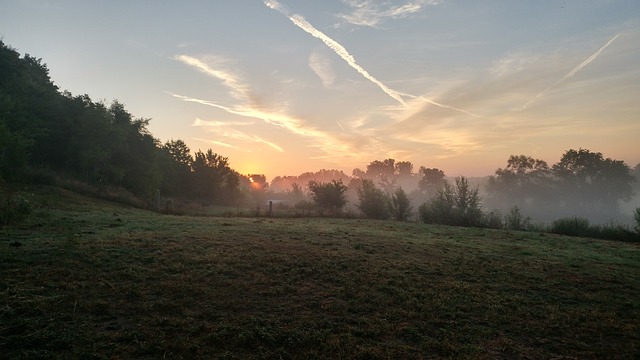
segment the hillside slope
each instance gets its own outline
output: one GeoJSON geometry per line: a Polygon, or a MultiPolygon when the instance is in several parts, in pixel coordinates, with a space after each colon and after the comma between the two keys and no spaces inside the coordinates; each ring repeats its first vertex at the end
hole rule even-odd
{"type": "Polygon", "coordinates": [[[294,358],[560,358],[631,358],[640,357],[640,247],[636,244],[580,239],[545,234],[450,227],[383,221],[315,218],[311,219],[223,218],[166,216],[95,200],[55,188],[35,188],[32,200],[40,206],[25,224],[0,231],[0,353],[3,358],[227,358],[231,359],[294,358]]]}

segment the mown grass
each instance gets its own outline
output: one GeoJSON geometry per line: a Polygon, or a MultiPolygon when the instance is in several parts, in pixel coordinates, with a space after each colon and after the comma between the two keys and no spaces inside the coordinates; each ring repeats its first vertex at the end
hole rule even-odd
{"type": "Polygon", "coordinates": [[[386,221],[314,218],[227,218],[166,216],[128,208],[50,188],[39,188],[34,195],[40,206],[26,224],[0,231],[0,358],[66,358],[109,359],[148,358],[306,359],[533,358],[640,358],[640,248],[638,244],[574,238],[540,233],[461,228],[386,221]]]}

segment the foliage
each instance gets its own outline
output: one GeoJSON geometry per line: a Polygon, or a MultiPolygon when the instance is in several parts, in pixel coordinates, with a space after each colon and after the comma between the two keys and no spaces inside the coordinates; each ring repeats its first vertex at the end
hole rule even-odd
{"type": "Polygon", "coordinates": [[[445,178],[445,174],[443,171],[436,168],[430,168],[420,167],[419,174],[421,177],[418,185],[419,189],[429,197],[433,197],[437,192],[443,188],[446,182],[445,178]]]}
{"type": "Polygon", "coordinates": [[[151,119],[137,118],[128,112],[123,104],[115,100],[109,104],[94,101],[87,95],[74,96],[68,92],[60,92],[50,79],[48,68],[40,60],[27,55],[23,56],[0,41],[0,177],[13,182],[25,182],[30,181],[26,174],[33,173],[35,168],[46,168],[50,171],[72,177],[87,184],[86,186],[124,189],[150,204],[159,189],[163,195],[176,196],[186,199],[203,197],[205,202],[230,203],[239,196],[239,175],[231,169],[226,158],[208,151],[200,154],[198,159],[193,159],[190,150],[182,140],[170,140],[163,145],[147,130],[151,119]]]}
{"type": "Polygon", "coordinates": [[[421,219],[426,223],[431,223],[462,226],[479,226],[483,225],[483,213],[481,207],[478,187],[472,189],[465,177],[457,177],[455,188],[446,182],[443,189],[438,192],[435,197],[420,206],[419,211],[421,219]]]}
{"type": "Polygon", "coordinates": [[[565,152],[560,161],[553,166],[553,172],[559,181],[559,196],[564,202],[578,205],[584,215],[595,214],[610,216],[619,212],[618,200],[630,200],[633,195],[631,184],[634,180],[629,167],[622,161],[604,158],[602,154],[584,149],[572,150],[565,152]]]}
{"type": "Polygon", "coordinates": [[[591,219],[609,218],[619,213],[619,201],[629,201],[634,193],[632,186],[634,179],[628,166],[622,161],[606,158],[600,153],[584,149],[574,150],[565,151],[559,162],[550,167],[542,160],[523,155],[511,155],[505,169],[498,169],[495,174],[488,179],[487,190],[487,205],[505,210],[515,205],[540,220],[548,220],[572,214],[591,219]]]}
{"type": "Polygon", "coordinates": [[[391,195],[390,202],[390,207],[391,213],[394,219],[398,221],[407,221],[411,217],[412,209],[411,201],[406,193],[402,188],[403,187],[398,187],[395,192],[391,195]]]}
{"type": "Polygon", "coordinates": [[[550,227],[549,231],[553,233],[581,237],[586,237],[622,241],[640,241],[640,234],[633,232],[626,227],[621,225],[612,224],[606,225],[591,225],[588,219],[579,217],[573,217],[571,218],[563,218],[555,220],[550,227]]]}
{"type": "Polygon", "coordinates": [[[249,182],[249,191],[253,199],[255,200],[256,204],[260,205],[264,203],[266,199],[266,195],[269,185],[264,174],[250,174],[246,177],[249,182]]]}
{"type": "Polygon", "coordinates": [[[590,224],[588,219],[584,218],[576,217],[568,217],[554,220],[550,228],[550,232],[554,233],[572,236],[582,236],[580,237],[588,236],[590,224]]]}
{"type": "Polygon", "coordinates": [[[509,211],[509,212],[505,217],[505,228],[513,230],[524,230],[528,229],[531,221],[531,217],[525,217],[522,213],[520,209],[516,204],[509,211]]]}
{"type": "Polygon", "coordinates": [[[635,223],[634,226],[635,231],[639,233],[640,235],[640,207],[639,207],[637,208],[636,208],[633,214],[635,223]]]}
{"type": "Polygon", "coordinates": [[[487,204],[492,207],[496,207],[506,210],[516,206],[520,210],[524,208],[528,211],[534,211],[540,208],[546,208],[553,198],[553,180],[550,168],[544,160],[536,159],[529,156],[521,155],[511,155],[507,161],[507,165],[504,169],[500,168],[496,170],[495,175],[489,177],[486,190],[488,194],[487,204]]]}
{"type": "Polygon", "coordinates": [[[363,179],[361,187],[357,187],[357,191],[359,203],[357,205],[358,209],[363,213],[365,217],[373,219],[387,219],[391,215],[389,212],[389,199],[382,189],[376,187],[372,180],[367,179],[363,179]]]}
{"type": "Polygon", "coordinates": [[[353,177],[371,180],[383,189],[386,194],[391,194],[399,184],[408,184],[414,176],[413,171],[413,164],[408,161],[396,161],[395,159],[389,158],[381,161],[379,160],[372,161],[367,167],[365,172],[359,169],[353,169],[353,177]]]}
{"type": "Polygon", "coordinates": [[[499,210],[492,210],[485,215],[485,221],[484,225],[489,228],[494,229],[500,229],[504,227],[502,216],[499,210]]]}
{"type": "Polygon", "coordinates": [[[447,182],[445,182],[443,188],[437,192],[435,196],[421,205],[418,210],[421,220],[426,223],[442,224],[447,225],[455,225],[459,222],[455,215],[455,199],[456,195],[452,186],[447,182]]]}
{"type": "Polygon", "coordinates": [[[3,191],[0,194],[0,225],[4,226],[17,224],[26,220],[33,211],[34,207],[32,201],[27,194],[19,192],[3,191]]]}
{"type": "Polygon", "coordinates": [[[319,212],[323,214],[328,211],[335,215],[340,212],[347,202],[345,195],[347,188],[342,182],[341,180],[333,180],[327,183],[322,183],[311,179],[308,184],[308,188],[312,199],[315,203],[319,212]]]}
{"type": "Polygon", "coordinates": [[[305,172],[297,176],[277,176],[272,179],[270,183],[270,187],[271,191],[281,192],[290,190],[294,183],[299,185],[304,184],[308,184],[309,181],[314,180],[320,182],[330,182],[333,180],[340,180],[344,183],[348,183],[350,179],[349,175],[340,170],[332,170],[322,169],[315,172],[305,172]]]}

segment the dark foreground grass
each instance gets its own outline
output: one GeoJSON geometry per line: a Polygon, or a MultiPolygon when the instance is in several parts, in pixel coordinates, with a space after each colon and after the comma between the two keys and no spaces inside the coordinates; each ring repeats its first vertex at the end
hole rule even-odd
{"type": "Polygon", "coordinates": [[[173,359],[219,358],[240,359],[305,359],[532,358],[640,358],[640,247],[636,244],[572,238],[548,234],[445,227],[383,221],[327,219],[243,219],[164,216],[121,207],[53,189],[40,189],[35,198],[42,206],[26,225],[0,231],[0,358],[173,359]]]}

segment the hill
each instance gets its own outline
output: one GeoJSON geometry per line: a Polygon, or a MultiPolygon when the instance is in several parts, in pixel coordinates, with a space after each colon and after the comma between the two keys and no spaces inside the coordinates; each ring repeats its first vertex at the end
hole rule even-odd
{"type": "Polygon", "coordinates": [[[255,359],[268,358],[487,358],[636,358],[640,356],[640,245],[534,233],[354,219],[180,217],[157,214],[89,198],[54,187],[29,188],[38,210],[22,225],[0,231],[0,352],[3,358],[204,358],[255,359]]]}

